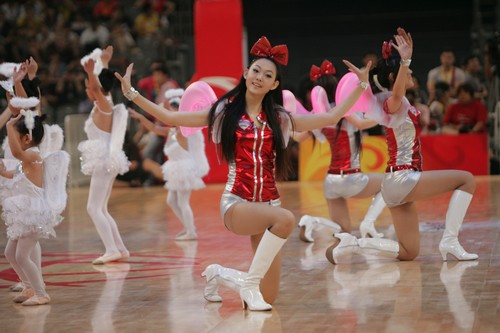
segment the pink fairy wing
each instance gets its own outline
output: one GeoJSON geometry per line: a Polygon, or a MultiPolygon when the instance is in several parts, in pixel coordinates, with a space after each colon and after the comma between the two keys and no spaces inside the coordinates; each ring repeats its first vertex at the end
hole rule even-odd
{"type": "MultiPolygon", "coordinates": [[[[207,82],[201,81],[196,81],[190,85],[185,91],[181,99],[179,107],[179,112],[195,112],[207,109],[209,108],[216,102],[217,98],[213,90],[207,82]]],[[[181,132],[184,136],[188,136],[202,129],[204,127],[184,127],[180,127],[181,132]]]]}
{"type": "Polygon", "coordinates": [[[291,113],[296,114],[296,100],[294,95],[291,91],[287,90],[282,90],[283,102],[283,106],[285,109],[291,113]]]}
{"type": "MultiPolygon", "coordinates": [[[[351,72],[349,72],[342,77],[337,86],[336,93],[336,105],[340,104],[343,100],[347,98],[352,91],[359,85],[359,80],[355,74],[351,72]]],[[[350,110],[345,114],[346,116],[357,112],[370,113],[371,110],[373,110],[376,100],[369,86],[360,97],[350,110]]]]}
{"type": "Polygon", "coordinates": [[[319,86],[315,86],[311,91],[311,101],[313,109],[313,113],[316,114],[320,114],[328,112],[330,109],[330,105],[326,92],[323,87],[319,86]]]}
{"type": "Polygon", "coordinates": [[[292,92],[288,90],[284,90],[282,91],[283,97],[283,105],[286,110],[294,114],[302,115],[303,114],[309,114],[310,112],[297,100],[292,92]]]}

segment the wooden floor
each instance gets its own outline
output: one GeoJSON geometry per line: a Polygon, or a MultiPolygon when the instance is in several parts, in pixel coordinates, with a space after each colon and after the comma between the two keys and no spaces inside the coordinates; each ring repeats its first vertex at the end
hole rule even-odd
{"type": "MultiPolygon", "coordinates": [[[[449,195],[444,195],[418,203],[421,223],[421,253],[416,261],[405,262],[357,259],[355,263],[334,266],[325,259],[324,251],[332,239],[328,232],[316,233],[317,243],[307,244],[299,241],[297,229],[285,245],[280,295],[271,312],[262,313],[243,311],[237,294],[230,290],[220,290],[225,302],[217,304],[208,304],[202,296],[204,281],[199,275],[208,264],[217,263],[247,271],[252,257],[248,238],[236,236],[225,229],[219,217],[219,199],[224,185],[210,185],[205,189],[193,193],[192,200],[199,237],[198,241],[176,242],[173,237],[182,227],[165,204],[166,192],[162,187],[146,188],[115,188],[110,203],[110,211],[117,221],[125,242],[132,255],[128,261],[93,267],[91,261],[103,252],[103,247],[95,229],[86,212],[87,188],[71,188],[64,222],[57,229],[58,239],[42,241],[44,278],[52,301],[48,306],[24,307],[11,301],[15,294],[7,290],[16,278],[3,256],[0,260],[0,332],[230,332],[500,332],[500,177],[477,177],[478,187],[459,238],[466,249],[479,255],[479,260],[472,262],[443,262],[438,251],[449,195]]],[[[292,211],[298,220],[302,214],[327,216],[327,209],[322,196],[322,184],[293,182],[280,185],[284,207],[292,211]]],[[[370,199],[349,201],[355,230],[369,205],[370,199]]],[[[385,208],[377,223],[377,228],[394,238],[389,211],[385,208]]],[[[5,248],[6,239],[2,236],[0,247],[5,248]]]]}

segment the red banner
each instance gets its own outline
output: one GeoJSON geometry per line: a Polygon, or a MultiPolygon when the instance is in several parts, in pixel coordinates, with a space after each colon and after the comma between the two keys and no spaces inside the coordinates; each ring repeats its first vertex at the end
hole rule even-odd
{"type": "MultiPolygon", "coordinates": [[[[194,33],[195,73],[192,78],[192,82],[200,80],[209,83],[219,97],[236,86],[243,72],[242,6],[240,0],[196,0],[194,7],[194,33]]],[[[205,179],[206,183],[226,182],[228,169],[225,163],[220,164],[216,152],[215,145],[209,141],[206,150],[211,169],[205,179]]],[[[207,132],[204,129],[205,137],[207,132]]]]}
{"type": "MultiPolygon", "coordinates": [[[[475,175],[489,175],[489,167],[488,138],[486,134],[463,134],[461,135],[433,135],[421,136],[423,163],[423,170],[438,170],[455,169],[468,171],[475,175]]],[[[310,181],[316,181],[324,179],[331,157],[329,144],[316,142],[316,146],[313,150],[312,139],[300,144],[299,161],[299,180],[310,181]]],[[[365,136],[363,142],[361,168],[364,172],[384,172],[388,158],[387,147],[384,136],[365,136]]]]}

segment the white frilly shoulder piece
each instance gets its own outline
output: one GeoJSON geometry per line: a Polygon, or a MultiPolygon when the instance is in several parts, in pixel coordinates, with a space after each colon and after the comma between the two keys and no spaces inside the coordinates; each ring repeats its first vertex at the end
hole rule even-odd
{"type": "Polygon", "coordinates": [[[389,128],[396,128],[402,125],[406,118],[408,111],[411,107],[411,105],[405,96],[403,97],[401,105],[399,109],[395,112],[390,114],[384,111],[383,107],[386,100],[393,94],[389,91],[375,94],[376,102],[370,112],[365,113],[366,118],[375,120],[379,124],[389,128]]]}

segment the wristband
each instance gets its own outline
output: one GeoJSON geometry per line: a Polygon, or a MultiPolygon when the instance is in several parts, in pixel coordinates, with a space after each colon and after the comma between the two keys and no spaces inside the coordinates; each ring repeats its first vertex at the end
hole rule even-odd
{"type": "Polygon", "coordinates": [[[411,63],[412,59],[401,59],[400,61],[400,65],[407,67],[409,67],[411,63]]]}
{"type": "Polygon", "coordinates": [[[359,80],[359,84],[360,86],[363,90],[367,90],[369,86],[370,85],[366,82],[359,80]]]}
{"type": "Polygon", "coordinates": [[[131,87],[130,87],[128,91],[124,93],[124,96],[130,101],[134,100],[139,94],[139,93],[135,88],[131,87]]]}

